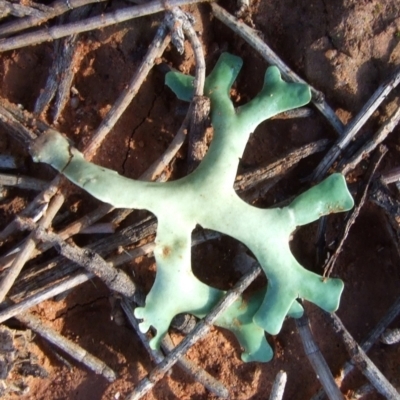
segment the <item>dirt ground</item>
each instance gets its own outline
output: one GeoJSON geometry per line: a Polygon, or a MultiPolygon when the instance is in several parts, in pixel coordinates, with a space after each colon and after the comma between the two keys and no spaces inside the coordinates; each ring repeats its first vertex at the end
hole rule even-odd
{"type": "MultiPolygon", "coordinates": [[[[315,0],[252,0],[250,14],[255,27],[263,38],[294,71],[323,93],[343,123],[350,121],[378,87],[400,64],[400,6],[398,0],[347,0],[337,1],[315,0]]],[[[16,368],[9,377],[16,382],[23,380],[30,390],[24,395],[7,397],[37,400],[123,399],[141,378],[151,371],[153,364],[127,321],[117,324],[113,318],[109,291],[100,281],[94,280],[77,287],[62,300],[49,300],[30,310],[45,322],[104,361],[119,374],[112,384],[65,356],[65,363],[41,337],[34,337],[30,349],[36,361],[48,373],[43,377],[33,376],[23,377],[16,368]]],[[[132,76],[152,39],[162,15],[156,15],[82,34],[79,40],[80,61],[74,80],[76,100],[68,104],[56,128],[78,143],[86,142],[132,76]]],[[[345,281],[345,288],[338,314],[356,340],[361,341],[376,324],[400,293],[399,254],[388,229],[384,213],[373,203],[367,202],[351,231],[333,273],[345,281]]],[[[274,378],[279,370],[287,371],[288,378],[284,399],[309,399],[321,387],[305,354],[293,320],[288,319],[279,335],[268,338],[276,354],[270,363],[243,363],[240,359],[240,348],[231,333],[215,328],[188,352],[188,358],[202,366],[228,388],[231,399],[265,400],[269,395],[274,378]]],[[[97,153],[95,162],[131,178],[137,178],[163,153],[179,128],[186,109],[164,85],[163,68],[154,68],[140,91],[97,153]]],[[[239,172],[270,163],[288,152],[317,139],[336,139],[336,132],[315,108],[312,116],[304,119],[267,121],[260,125],[248,143],[239,172]]],[[[267,64],[252,48],[213,17],[209,5],[202,4],[184,8],[194,14],[206,57],[207,68],[211,68],[223,50],[243,57],[244,65],[235,87],[241,102],[252,98],[260,89],[267,64]]],[[[0,95],[30,111],[44,86],[52,60],[52,43],[44,44],[5,53],[0,58],[0,95]]],[[[194,271],[201,277],[212,276],[213,284],[226,289],[239,277],[231,271],[232,262],[242,247],[231,238],[223,238],[198,245],[193,252],[194,271]]],[[[318,307],[305,304],[316,340],[335,376],[349,355],[318,307]]],[[[144,399],[212,399],[217,398],[175,366],[171,374],[158,383],[144,399]]],[[[306,159],[269,192],[257,201],[258,206],[267,207],[297,193],[303,187],[302,179],[309,175],[321,159],[321,153],[306,159]]],[[[368,354],[394,386],[400,391],[400,345],[388,346],[377,343],[368,354]]],[[[321,273],[321,265],[315,266],[316,236],[317,223],[297,230],[292,245],[295,255],[306,268],[321,273]]],[[[19,172],[49,180],[48,170],[33,164],[19,144],[0,130],[0,153],[19,155],[22,167],[19,172]]],[[[13,189],[0,204],[0,227],[6,226],[35,194],[13,189]]],[[[370,137],[400,103],[400,89],[395,89],[359,134],[360,138],[370,137]]],[[[160,61],[186,73],[193,73],[194,59],[190,48],[181,56],[170,45],[160,61]]],[[[126,269],[134,272],[138,282],[149,289],[154,275],[154,258],[143,257],[132,262],[126,269]]],[[[386,141],[389,151],[378,170],[380,174],[400,164],[400,129],[396,128],[386,141]]],[[[93,208],[97,202],[75,189],[64,208],[73,211],[75,218],[93,208]]],[[[345,393],[349,395],[366,381],[358,371],[344,382],[345,393]]],[[[172,167],[172,174],[183,174],[187,149],[182,149],[172,167]]],[[[329,217],[329,240],[336,239],[343,217],[329,217]]],[[[368,162],[347,177],[353,190],[361,180],[368,162]]],[[[221,4],[233,13],[238,10],[235,1],[226,1],[221,4]]],[[[126,3],[116,0],[108,3],[105,13],[126,3]]],[[[23,330],[24,326],[9,320],[9,327],[23,330]]],[[[363,397],[370,400],[384,398],[376,393],[363,397]]],[[[173,331],[172,336],[175,343],[181,341],[181,335],[173,331]]],[[[78,237],[78,243],[87,243],[88,237],[78,237]]],[[[391,327],[400,327],[398,317],[391,327]]]]}

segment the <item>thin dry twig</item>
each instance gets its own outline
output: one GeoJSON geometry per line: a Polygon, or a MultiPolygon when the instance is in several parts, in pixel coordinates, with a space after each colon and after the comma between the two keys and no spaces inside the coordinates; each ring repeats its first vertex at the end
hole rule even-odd
{"type": "Polygon", "coordinates": [[[292,151],[276,161],[267,165],[267,166],[260,167],[248,172],[239,174],[236,179],[234,187],[238,192],[243,192],[253,188],[265,180],[284,175],[291,168],[304,158],[324,150],[328,147],[329,141],[330,140],[324,139],[310,143],[292,151]]]}
{"type": "MultiPolygon", "coordinates": [[[[370,141],[364,144],[357,153],[352,156],[341,168],[340,166],[340,171],[345,175],[355,168],[360,162],[364,159],[381,143],[385,140],[389,133],[391,133],[400,121],[400,106],[389,118],[380,128],[370,141]]],[[[384,183],[390,183],[391,181],[384,183]]]]}
{"type": "MultiPolygon", "coordinates": [[[[44,88],[41,92],[35,103],[34,112],[39,115],[45,111],[55,96],[54,108],[51,113],[52,124],[57,121],[69,98],[70,90],[74,76],[75,66],[77,62],[79,53],[76,51],[78,43],[78,39],[79,35],[72,35],[66,38],[54,41],[53,46],[54,61],[51,68],[44,88]]],[[[75,22],[87,16],[91,9],[91,6],[84,6],[72,11],[68,17],[68,22],[75,22]]]]}
{"type": "MultiPolygon", "coordinates": [[[[138,71],[133,77],[127,88],[125,88],[98,128],[94,133],[93,137],[84,151],[86,158],[90,160],[122,114],[126,109],[138,91],[154,63],[156,58],[160,56],[169,42],[169,37],[163,24],[157,32],[153,41],[138,71]]],[[[75,229],[79,226],[82,230],[87,224],[95,222],[114,208],[106,204],[99,207],[97,213],[84,221],[80,221],[74,225],[75,229]]],[[[22,217],[32,217],[33,210],[37,209],[37,204],[41,204],[45,203],[44,198],[48,196],[47,192],[39,195],[20,215],[22,217]]],[[[32,140],[35,139],[30,130],[25,128],[23,124],[19,121],[11,114],[12,119],[17,129],[22,131],[22,137],[29,146],[32,140]]],[[[16,231],[16,225],[14,221],[0,232],[0,242],[16,231]]],[[[61,181],[61,175],[57,175],[47,190],[52,193],[57,189],[61,181]]],[[[4,121],[7,127],[9,126],[10,114],[6,108],[3,114],[0,107],[0,122],[4,113],[4,121]]],[[[172,158],[174,153],[170,150],[169,157],[172,158]]],[[[71,235],[76,232],[71,226],[71,235]]],[[[173,151],[180,149],[175,146],[173,151]]]]}
{"type": "Polygon", "coordinates": [[[57,235],[47,231],[42,227],[38,226],[34,223],[32,221],[20,219],[19,222],[23,229],[28,229],[32,231],[37,239],[49,242],[56,246],[60,254],[91,272],[98,277],[111,289],[128,297],[132,297],[135,293],[136,289],[135,285],[125,272],[117,269],[109,264],[100,256],[95,252],[89,249],[83,249],[75,245],[68,244],[57,235]]]}
{"type": "Polygon", "coordinates": [[[338,138],[336,142],[316,168],[313,173],[310,179],[317,182],[321,180],[329,169],[341,154],[346,147],[353,139],[365,123],[382,102],[388,95],[400,82],[400,69],[397,69],[388,80],[381,85],[370,98],[357,115],[346,127],[345,132],[338,138]]]}
{"type": "Polygon", "coordinates": [[[127,298],[122,298],[121,306],[130,324],[131,324],[142,343],[145,349],[155,363],[158,363],[162,361],[164,357],[160,351],[152,349],[149,344],[149,341],[147,337],[144,333],[140,331],[139,325],[133,313],[134,306],[127,298]]]}
{"type": "Polygon", "coordinates": [[[4,18],[10,15],[20,18],[27,16],[30,16],[34,18],[38,18],[38,19],[42,18],[45,13],[48,12],[49,7],[42,5],[38,4],[33,7],[27,5],[19,4],[8,1],[3,0],[0,4],[0,18],[4,18]]]}
{"type": "Polygon", "coordinates": [[[63,336],[51,328],[43,324],[40,319],[29,313],[22,313],[14,317],[19,321],[54,345],[62,350],[76,360],[84,364],[88,368],[98,374],[100,374],[106,378],[109,382],[113,382],[117,377],[115,372],[101,360],[90,353],[72,341],[63,336]]]}
{"type": "MultiPolygon", "coordinates": [[[[385,330],[394,320],[400,313],[400,298],[399,296],[386,313],[374,328],[361,343],[361,348],[366,354],[380,337],[385,330]]],[[[341,377],[342,383],[350,373],[354,370],[355,366],[350,362],[348,362],[342,366],[341,371],[341,377]]],[[[316,395],[312,397],[312,400],[324,400],[324,391],[321,389],[316,395]]]]}
{"type": "Polygon", "coordinates": [[[32,190],[39,191],[43,190],[48,184],[47,182],[40,179],[30,177],[26,176],[6,174],[0,174],[0,185],[16,187],[22,189],[32,190]]]}
{"type": "Polygon", "coordinates": [[[381,178],[381,182],[382,182],[386,185],[397,182],[400,180],[400,167],[397,167],[393,169],[386,173],[382,174],[381,178]]]}
{"type": "MultiPolygon", "coordinates": [[[[73,273],[81,267],[62,256],[58,256],[48,262],[33,266],[23,274],[13,287],[12,292],[13,299],[20,299],[28,293],[35,292],[57,280],[63,279],[67,276],[73,273]]],[[[123,247],[139,241],[155,233],[156,225],[155,219],[146,219],[140,221],[125,228],[112,236],[101,239],[93,243],[87,245],[87,248],[97,253],[103,258],[120,246],[123,247]]]]}
{"type": "MultiPolygon", "coordinates": [[[[12,265],[3,278],[0,283],[0,304],[5,298],[5,297],[14,283],[20,272],[36,246],[37,240],[35,237],[35,230],[28,237],[14,261],[12,265]]],[[[54,217],[64,202],[64,197],[62,194],[58,194],[51,202],[44,217],[39,221],[39,226],[45,228],[49,227],[54,217]]]]}
{"type": "Polygon", "coordinates": [[[285,371],[281,370],[277,374],[274,381],[269,399],[270,400],[282,400],[287,380],[287,375],[285,371]]]}
{"type": "Polygon", "coordinates": [[[386,146],[380,145],[372,160],[364,181],[364,185],[356,202],[357,205],[351,213],[347,220],[345,225],[338,245],[335,251],[329,260],[324,268],[324,272],[323,276],[327,278],[329,277],[340,254],[351,228],[359,214],[365,202],[372,180],[377,169],[388,150],[386,146]]]}
{"type": "MultiPolygon", "coordinates": [[[[256,31],[237,19],[226,11],[216,3],[210,3],[215,17],[225,24],[252,46],[269,64],[278,66],[282,74],[288,81],[297,82],[308,84],[290,69],[276,53],[260,38],[258,36],[256,31]]],[[[330,106],[325,102],[323,94],[314,88],[310,87],[313,99],[313,103],[318,110],[322,113],[338,133],[342,135],[343,129],[343,125],[330,106]]]]}
{"type": "Polygon", "coordinates": [[[71,0],[67,1],[63,0],[57,0],[47,7],[46,6],[46,10],[43,10],[41,15],[32,16],[18,20],[11,21],[0,25],[0,36],[4,36],[30,28],[38,26],[49,20],[74,9],[92,3],[105,1],[107,0],[71,0]]]}
{"type": "Polygon", "coordinates": [[[189,348],[197,342],[201,338],[208,333],[212,325],[218,316],[231,305],[261,272],[260,266],[255,262],[251,271],[241,278],[235,286],[230,290],[226,294],[206,317],[198,323],[191,333],[183,339],[183,340],[172,352],[168,354],[162,362],[156,366],[148,376],[141,380],[135,389],[127,398],[127,400],[135,400],[139,399],[153,387],[177,361],[181,356],[187,352],[189,348]]]}
{"type": "Polygon", "coordinates": [[[355,365],[370,382],[374,386],[377,391],[388,399],[396,400],[400,399],[400,395],[387,379],[373,363],[362,349],[357,343],[344,326],[341,320],[334,314],[327,314],[328,318],[332,324],[336,333],[340,335],[352,360],[355,365]]]}
{"type": "Polygon", "coordinates": [[[381,334],[380,341],[383,343],[389,345],[395,344],[400,342],[400,329],[398,328],[396,329],[386,329],[382,335],[381,334]]]}
{"type": "Polygon", "coordinates": [[[170,40],[165,23],[163,23],[158,29],[154,38],[143,60],[141,65],[128,84],[124,89],[96,130],[93,135],[90,144],[84,148],[85,156],[90,159],[96,152],[100,145],[119,119],[136,95],[151,69],[154,65],[157,58],[161,56],[168,44],[170,40]]]}
{"type": "Polygon", "coordinates": [[[316,374],[317,375],[326,394],[330,400],[344,400],[344,397],[337,385],[331,372],[319,348],[315,342],[311,331],[308,318],[305,312],[301,318],[295,320],[297,329],[302,341],[304,348],[306,354],[316,374]]]}
{"type": "MultiPolygon", "coordinates": [[[[202,384],[204,386],[211,392],[221,398],[228,398],[229,393],[223,385],[204,370],[189,360],[183,355],[177,362],[178,366],[191,376],[195,380],[202,384]]],[[[159,352],[151,349],[149,345],[147,336],[141,332],[138,326],[138,323],[133,313],[133,304],[126,299],[122,299],[121,305],[131,324],[140,338],[144,346],[152,358],[159,364],[165,357],[159,352]]],[[[174,347],[173,343],[168,333],[163,340],[162,345],[163,349],[170,353],[174,347]]]]}
{"type": "Polygon", "coordinates": [[[146,3],[146,4],[123,8],[108,13],[104,13],[98,16],[85,19],[81,21],[60,26],[55,26],[26,34],[22,34],[18,36],[0,40],[0,52],[11,50],[61,38],[67,36],[105,27],[118,23],[167,10],[175,6],[197,3],[200,1],[211,1],[209,0],[168,0],[168,4],[160,0],[154,0],[146,3]]]}
{"type": "Polygon", "coordinates": [[[93,278],[95,276],[91,273],[86,271],[71,276],[60,283],[55,284],[31,296],[27,297],[23,300],[16,304],[10,306],[1,311],[0,312],[0,323],[1,323],[25,311],[34,306],[59,294],[69,290],[93,278]]]}

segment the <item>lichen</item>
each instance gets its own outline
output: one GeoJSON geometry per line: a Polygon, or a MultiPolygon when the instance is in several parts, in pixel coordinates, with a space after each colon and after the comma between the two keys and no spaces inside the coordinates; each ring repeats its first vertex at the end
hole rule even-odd
{"type": "MultiPolygon", "coordinates": [[[[265,339],[264,330],[272,335],[278,333],[286,316],[300,317],[303,309],[296,299],[301,298],[312,302],[327,311],[336,311],[344,283],[339,279],[326,279],[305,269],[296,261],[289,248],[290,236],[297,226],[308,224],[326,214],[349,210],[354,204],[342,175],[334,174],[299,196],[285,208],[261,209],[248,204],[238,197],[233,187],[239,161],[250,135],[261,122],[281,112],[305,105],[311,100],[308,85],[283,82],[277,67],[267,68],[262,91],[246,105],[235,108],[230,98],[230,89],[240,70],[242,59],[224,52],[206,81],[205,93],[211,100],[211,120],[214,132],[213,140],[206,156],[194,172],[179,180],[163,183],[135,181],[121,176],[115,172],[90,163],[60,135],[51,131],[37,140],[31,152],[35,160],[49,163],[73,182],[99,199],[116,207],[146,209],[155,214],[158,220],[155,254],[157,266],[156,279],[143,307],[136,308],[135,315],[142,320],[139,328],[145,333],[152,325],[157,332],[151,343],[152,347],[158,347],[174,316],[186,312],[202,317],[207,314],[224,293],[198,280],[191,270],[191,234],[196,225],[228,235],[245,244],[258,260],[268,279],[267,289],[254,295],[247,301],[239,299],[218,319],[217,324],[231,330],[238,338],[244,350],[243,361],[268,361],[272,356],[272,351],[265,339]]],[[[173,71],[166,76],[166,83],[181,100],[190,101],[193,94],[193,78],[173,71]]]]}

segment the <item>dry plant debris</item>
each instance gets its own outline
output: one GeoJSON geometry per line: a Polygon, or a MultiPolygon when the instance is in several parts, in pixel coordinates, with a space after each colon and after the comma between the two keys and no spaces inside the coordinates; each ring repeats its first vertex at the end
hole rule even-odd
{"type": "MultiPolygon", "coordinates": [[[[357,344],[346,329],[336,320],[336,327],[356,364],[371,383],[358,380],[352,390],[348,391],[349,383],[345,378],[353,368],[350,364],[346,364],[341,375],[336,378],[337,388],[331,376],[337,374],[340,363],[346,360],[343,351],[337,351],[332,341],[333,331],[327,328],[322,335],[329,335],[325,340],[321,334],[323,327],[323,318],[313,308],[306,305],[315,340],[311,346],[311,331],[303,338],[306,354],[318,375],[327,377],[327,381],[321,382],[329,398],[341,398],[342,393],[353,398],[374,398],[376,390],[389,398],[398,398],[398,374],[392,374],[396,367],[393,356],[398,351],[396,345],[382,347],[380,358],[391,360],[390,364],[374,363],[377,358],[376,345],[370,358],[364,354],[379,340],[396,341],[398,336],[399,292],[391,288],[398,279],[399,241],[398,193],[396,184],[399,180],[395,134],[399,117],[398,85],[400,78],[399,71],[394,67],[400,65],[400,55],[396,32],[400,32],[399,11],[391,0],[380,3],[373,1],[367,4],[357,4],[350,0],[348,4],[338,5],[324,4],[324,10],[319,10],[319,4],[311,11],[311,3],[299,5],[301,12],[290,13],[286,10],[282,13],[283,19],[272,21],[267,19],[277,37],[284,38],[285,30],[291,31],[290,25],[298,18],[302,19],[303,6],[306,15],[318,16],[319,24],[323,25],[328,39],[306,42],[317,33],[307,34],[300,38],[293,35],[289,48],[279,47],[279,40],[268,34],[265,39],[260,32],[268,33],[263,16],[278,15],[286,4],[267,2],[240,2],[236,18],[231,14],[214,1],[210,6],[193,6],[184,9],[208,17],[212,14],[236,33],[229,33],[231,42],[227,44],[231,52],[248,58],[250,53],[241,38],[256,50],[257,54],[269,63],[278,65],[281,73],[291,81],[312,83],[314,87],[322,90],[312,89],[314,106],[340,136],[322,159],[307,159],[308,167],[299,167],[299,161],[315,152],[323,151],[329,147],[328,140],[329,134],[316,137],[323,140],[315,141],[316,135],[307,141],[299,142],[302,146],[288,152],[288,147],[284,145],[286,156],[273,163],[268,162],[249,171],[241,166],[234,186],[242,198],[249,202],[259,202],[265,209],[265,202],[272,192],[277,196],[282,208],[287,206],[299,192],[300,187],[293,175],[293,168],[304,171],[300,174],[318,182],[326,177],[326,171],[344,173],[356,197],[356,210],[341,229],[334,229],[336,223],[322,217],[317,241],[323,253],[335,253],[331,260],[327,259],[327,274],[331,273],[334,266],[333,274],[344,279],[350,290],[344,293],[344,307],[339,312],[343,321],[352,327],[349,331],[362,333],[361,324],[365,328],[363,320],[352,311],[353,307],[358,310],[366,305],[366,309],[370,310],[369,323],[374,325],[384,315],[388,305],[394,304],[361,344],[357,344]],[[378,282],[386,276],[373,279],[376,275],[373,268],[368,268],[371,279],[375,281],[367,296],[355,298],[352,293],[362,293],[362,272],[353,268],[348,254],[356,254],[354,230],[360,234],[359,221],[372,210],[387,231],[387,241],[394,240],[390,246],[397,250],[396,263],[390,280],[386,280],[384,292],[392,297],[384,302],[377,290],[382,287],[378,282]],[[385,81],[382,74],[378,74],[372,79],[366,75],[370,68],[369,60],[360,58],[360,53],[380,61],[379,67],[389,78],[385,81]],[[357,93],[353,107],[346,90],[354,88],[355,77],[358,72],[360,77],[359,82],[361,93],[365,93],[364,98],[357,93]],[[305,69],[294,57],[299,52],[297,42],[302,42],[305,49],[305,69]],[[350,121],[345,111],[338,109],[337,104],[347,107],[355,117],[350,121]],[[295,66],[296,73],[283,62],[283,58],[291,60],[289,65],[295,66]],[[287,180],[293,184],[293,190],[284,190],[287,180]],[[280,49],[283,54],[281,59],[271,48],[280,49]],[[366,30],[367,21],[374,25],[371,30],[366,30]],[[324,55],[318,64],[314,59],[320,54],[324,55]],[[378,113],[380,117],[390,115],[387,119],[377,120],[378,113]],[[343,12],[336,21],[336,10],[343,12]],[[357,68],[348,68],[352,61],[357,68]],[[319,15],[325,15],[326,23],[321,19],[319,15]],[[347,75],[342,72],[347,64],[347,75]],[[360,23],[354,24],[357,15],[360,23]],[[323,346],[320,352],[316,343],[323,346]],[[381,336],[390,325],[388,333],[381,336]],[[320,71],[325,78],[321,82],[320,71]],[[370,305],[373,298],[379,300],[370,305]],[[327,61],[332,70],[326,68],[327,61]],[[338,236],[338,230],[345,233],[338,236]],[[308,77],[304,81],[299,76],[308,77]],[[370,135],[374,129],[378,133],[370,135]],[[379,146],[383,141],[386,147],[379,146]],[[267,46],[269,40],[273,46],[267,46]],[[333,78],[337,80],[333,86],[333,78]]],[[[57,176],[44,188],[43,176],[53,177],[48,171],[44,174],[28,173],[21,163],[21,151],[9,152],[7,148],[9,141],[16,150],[14,139],[19,139],[25,149],[38,137],[42,137],[49,129],[69,133],[70,126],[66,124],[70,111],[80,120],[84,114],[79,114],[80,108],[86,101],[82,85],[72,83],[81,77],[79,52],[85,44],[96,39],[96,34],[84,33],[90,30],[109,26],[110,32],[118,35],[118,27],[114,32],[112,24],[120,24],[123,32],[132,32],[141,27],[142,16],[164,11],[166,16],[163,22],[158,21],[158,31],[146,54],[138,52],[143,61],[141,65],[135,61],[137,68],[131,79],[127,79],[120,87],[119,94],[109,103],[111,107],[101,110],[102,122],[95,128],[96,123],[90,123],[95,134],[82,134],[81,127],[76,131],[86,158],[90,160],[97,151],[97,156],[106,161],[103,141],[110,145],[109,134],[119,131],[122,125],[126,125],[127,109],[132,101],[137,105],[141,103],[134,97],[140,95],[144,90],[139,91],[142,84],[148,86],[148,74],[153,66],[162,58],[176,68],[176,56],[162,56],[172,40],[183,51],[187,61],[180,66],[186,74],[190,67],[195,67],[195,96],[179,131],[164,154],[158,153],[158,158],[141,179],[165,181],[175,173],[172,166],[179,166],[180,160],[176,161],[176,155],[182,156],[180,148],[188,135],[190,144],[187,157],[190,161],[187,171],[192,170],[206,154],[208,136],[204,132],[207,125],[208,106],[204,96],[208,94],[204,85],[205,59],[208,64],[227,48],[222,39],[228,36],[228,31],[218,28],[223,33],[218,40],[220,48],[210,48],[207,37],[210,31],[193,28],[194,19],[188,13],[172,7],[196,2],[192,1],[170,0],[168,4],[156,1],[138,1],[139,5],[133,5],[122,0],[113,2],[82,0],[57,1],[44,7],[32,1],[23,2],[5,1],[1,9],[6,20],[0,26],[0,48],[3,52],[9,49],[19,49],[5,54],[2,63],[8,68],[12,59],[21,62],[20,56],[26,54],[40,54],[41,46],[46,49],[47,43],[34,47],[26,47],[48,40],[74,35],[65,39],[56,39],[54,48],[57,59],[48,77],[52,93],[56,101],[53,107],[37,95],[27,108],[37,114],[24,110],[22,106],[9,103],[4,97],[16,98],[3,82],[0,104],[0,122],[2,129],[0,136],[5,141],[0,141],[0,151],[7,151],[0,158],[0,169],[7,174],[0,177],[2,200],[1,209],[6,210],[8,206],[18,202],[11,197],[16,193],[20,201],[26,201],[21,188],[13,190],[12,186],[28,187],[40,193],[25,207],[10,208],[7,224],[1,227],[0,238],[2,245],[0,259],[1,268],[0,295],[5,300],[1,303],[0,318],[5,329],[16,322],[9,318],[16,317],[21,325],[29,326],[52,343],[66,351],[69,339],[59,334],[60,326],[54,330],[47,325],[56,324],[58,319],[46,321],[46,312],[40,303],[68,290],[73,292],[67,298],[67,304],[79,289],[73,289],[92,279],[97,272],[106,282],[118,275],[127,279],[128,290],[118,295],[125,306],[124,310],[131,310],[133,304],[144,307],[143,284],[149,288],[149,283],[137,270],[133,280],[130,267],[121,269],[122,264],[153,253],[154,245],[151,241],[156,229],[155,221],[129,210],[114,210],[111,205],[101,204],[86,215],[75,216],[75,211],[65,213],[65,204],[69,204],[72,189],[61,176],[57,176]],[[95,232],[102,228],[94,225],[108,214],[106,228],[117,231],[101,240],[92,239],[93,233],[87,235],[85,241],[74,236],[92,225],[95,232]],[[61,62],[66,71],[59,81],[54,78],[60,69],[56,62],[61,62]],[[48,250],[55,246],[60,249],[60,255],[53,259],[48,250]],[[41,320],[25,311],[36,306],[35,312],[43,313],[41,320]],[[137,18],[135,28],[129,27],[121,21],[137,18]],[[135,223],[123,222],[136,215],[135,223]],[[27,238],[21,231],[27,229],[31,231],[27,238]],[[104,266],[106,273],[97,270],[99,265],[104,266]],[[68,222],[60,225],[61,218],[67,218],[68,222]],[[83,272],[82,267],[88,267],[90,272],[83,272]],[[25,33],[29,27],[36,31],[25,33]],[[203,54],[202,48],[207,48],[207,54],[203,54]],[[35,111],[33,104],[37,101],[38,106],[35,111]],[[27,177],[20,178],[22,170],[27,177]],[[138,243],[145,238],[148,243],[138,243]],[[70,43],[76,50],[71,52],[70,43]],[[194,63],[189,60],[192,53],[194,63]],[[64,21],[55,18],[60,15],[64,21]],[[87,16],[83,20],[79,14],[87,16]],[[125,223],[124,229],[118,226],[125,223]],[[75,17],[81,21],[73,22],[75,17]],[[66,44],[64,50],[61,40],[66,44]],[[9,135],[10,139],[6,139],[5,133],[9,135]]],[[[150,399],[164,396],[163,390],[172,390],[172,396],[212,398],[211,396],[241,398],[264,398],[271,390],[273,382],[271,376],[275,376],[283,368],[287,373],[285,396],[310,396],[318,386],[317,381],[308,380],[308,385],[303,385],[303,390],[296,386],[295,376],[308,373],[305,363],[301,371],[295,358],[299,357],[300,347],[294,337],[289,338],[287,328],[274,340],[276,356],[270,367],[257,365],[254,371],[251,363],[248,367],[235,368],[231,365],[238,365],[234,354],[216,362],[216,341],[220,340],[220,333],[213,332],[201,347],[213,349],[204,357],[200,356],[201,352],[198,347],[190,351],[190,358],[195,358],[199,365],[192,365],[182,358],[191,346],[212,329],[211,325],[232,302],[242,295],[243,291],[261,272],[260,266],[249,260],[249,267],[242,266],[243,279],[223,296],[215,307],[173,351],[170,343],[164,348],[165,357],[150,350],[154,361],[160,364],[141,382],[136,374],[134,380],[135,391],[128,394],[133,388],[124,382],[132,382],[132,375],[125,370],[120,378],[109,386],[105,385],[94,394],[94,398],[118,398],[126,396],[131,399],[145,396],[150,399]],[[190,381],[184,388],[176,384],[173,375],[166,377],[164,381],[154,386],[179,359],[186,373],[203,385],[210,394],[190,381]],[[222,382],[212,377],[200,365],[213,372],[215,363],[225,372],[214,373],[222,382]]],[[[69,355],[112,382],[114,378],[112,367],[118,372],[123,372],[114,361],[99,353],[99,348],[92,347],[89,342],[82,341],[82,346],[72,347],[69,355]],[[85,359],[95,361],[85,363],[85,359]]],[[[307,138],[308,127],[317,120],[323,125],[322,118],[306,110],[293,117],[306,119],[283,122],[289,132],[299,125],[307,138]]],[[[35,399],[40,399],[40,385],[45,386],[46,378],[37,386],[31,386],[32,379],[14,386],[9,385],[8,390],[34,390],[35,399]]],[[[132,145],[149,150],[139,139],[135,140],[131,137],[127,142],[129,148],[126,154],[122,172],[129,173],[126,167],[131,164],[132,145]]],[[[236,106],[243,106],[251,95],[239,92],[243,82],[239,76],[239,85],[231,90],[236,106]]],[[[124,338],[125,348],[120,354],[127,354],[130,344],[136,342],[135,357],[129,356],[128,365],[136,366],[134,359],[140,350],[134,335],[124,338]]],[[[199,232],[196,241],[204,246],[212,246],[211,241],[220,235],[213,232],[199,232]]],[[[68,384],[64,374],[63,384],[52,387],[55,398],[62,397],[74,385],[68,384]]],[[[113,326],[114,336],[123,335],[124,325],[121,317],[114,317],[119,326],[113,326]]],[[[245,63],[248,79],[248,88],[257,86],[252,75],[245,63]]],[[[107,338],[107,333],[110,323],[105,323],[101,330],[103,335],[100,341],[107,338]]],[[[65,357],[53,352],[67,367],[72,368],[70,362],[65,357]]],[[[279,393],[271,392],[271,398],[282,398],[282,389],[279,393]]],[[[255,69],[260,65],[257,56],[252,55],[255,69]]],[[[387,255],[389,249],[380,246],[378,251],[387,255]]],[[[276,145],[280,140],[268,139],[268,144],[276,145]]],[[[100,33],[101,41],[105,42],[108,33],[100,33]]],[[[86,70],[96,70],[97,65],[91,63],[86,70]]],[[[75,332],[66,330],[62,333],[72,337],[75,332]]],[[[150,120],[155,115],[149,113],[142,118],[150,120]]],[[[142,335],[141,339],[145,346],[149,338],[142,335]]],[[[306,325],[299,325],[299,329],[304,335],[306,325]]],[[[130,56],[123,50],[126,65],[130,56]]],[[[302,191],[311,187],[303,181],[302,191]]],[[[256,150],[250,141],[248,145],[256,155],[256,150]]],[[[185,382],[184,376],[180,374],[177,381],[185,382]]],[[[139,369],[138,375],[143,378],[145,371],[139,369]]],[[[303,29],[307,31],[314,22],[311,18],[310,24],[303,29]]],[[[379,270],[387,270],[386,264],[379,266],[379,270]]],[[[155,95],[152,107],[159,104],[155,95]]],[[[323,394],[319,393],[313,399],[322,398],[323,394]]],[[[286,135],[284,141],[295,136],[286,135]]],[[[199,259],[206,260],[206,255],[201,255],[199,259]]],[[[52,300],[45,304],[57,305],[52,300]]],[[[228,340],[229,348],[235,346],[228,340]]],[[[5,76],[8,80],[10,75],[5,72],[5,76]]],[[[164,91],[161,97],[168,97],[164,91]]],[[[130,321],[134,317],[128,313],[130,321]]],[[[138,321],[132,320],[134,327],[138,321]]],[[[194,247],[195,254],[200,254],[194,247]]],[[[277,379],[286,375],[280,374],[277,379]]],[[[79,331],[78,325],[74,328],[79,331]]]]}

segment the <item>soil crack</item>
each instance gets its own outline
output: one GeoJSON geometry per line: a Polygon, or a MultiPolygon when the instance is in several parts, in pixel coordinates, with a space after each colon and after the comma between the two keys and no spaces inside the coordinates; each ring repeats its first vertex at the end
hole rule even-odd
{"type": "Polygon", "coordinates": [[[132,131],[132,132],[129,139],[127,149],[124,160],[122,164],[122,174],[125,175],[125,168],[127,161],[128,161],[131,149],[131,144],[132,144],[134,140],[134,136],[136,132],[146,121],[150,116],[155,105],[156,99],[160,95],[156,93],[154,96],[148,112],[147,114],[132,131]]]}
{"type": "Polygon", "coordinates": [[[98,302],[105,299],[108,299],[109,296],[99,296],[101,297],[97,297],[94,299],[85,303],[77,303],[69,307],[68,307],[59,314],[54,318],[52,319],[48,319],[52,322],[53,322],[61,318],[67,317],[68,314],[72,311],[78,308],[81,308],[93,305],[98,302]]]}

